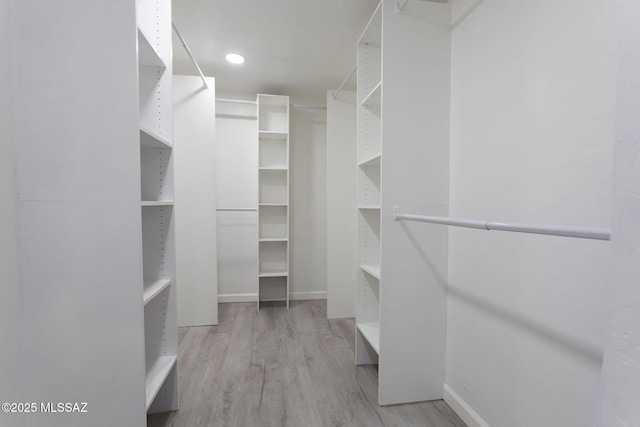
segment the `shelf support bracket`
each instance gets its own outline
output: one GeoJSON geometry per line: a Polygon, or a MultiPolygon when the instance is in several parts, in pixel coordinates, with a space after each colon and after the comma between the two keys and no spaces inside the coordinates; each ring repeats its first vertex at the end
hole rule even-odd
{"type": "Polygon", "coordinates": [[[203,73],[186,42],[178,30],[174,22],[172,20],[172,25],[173,29],[187,53],[199,74],[203,82],[205,88],[209,89],[207,82],[203,73]]]}

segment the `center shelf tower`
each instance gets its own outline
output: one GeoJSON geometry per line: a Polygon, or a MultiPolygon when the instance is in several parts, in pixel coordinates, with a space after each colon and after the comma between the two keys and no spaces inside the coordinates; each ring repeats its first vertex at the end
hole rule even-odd
{"type": "Polygon", "coordinates": [[[258,197],[259,247],[258,256],[259,270],[258,291],[258,309],[261,301],[283,301],[289,309],[289,213],[289,96],[258,94],[257,100],[258,116],[258,197]]]}

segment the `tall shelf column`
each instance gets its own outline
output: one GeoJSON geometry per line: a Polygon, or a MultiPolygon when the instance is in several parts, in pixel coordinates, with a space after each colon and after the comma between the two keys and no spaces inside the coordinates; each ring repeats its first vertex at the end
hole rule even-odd
{"type": "Polygon", "coordinates": [[[11,53],[14,112],[18,203],[21,289],[22,293],[25,399],[31,402],[87,401],[88,413],[79,414],[32,413],[28,424],[61,427],[76,425],[144,426],[147,409],[163,410],[176,408],[175,367],[176,346],[173,224],[171,70],[171,9],[169,0],[139,0],[114,4],[106,0],[89,2],[21,0],[12,2],[11,53]]]}
{"type": "Polygon", "coordinates": [[[139,79],[141,199],[143,279],[144,331],[145,335],[146,410],[151,413],[178,409],[177,365],[177,322],[176,307],[174,206],[172,78],[171,0],[136,0],[138,35],[138,73],[139,79]]]}
{"type": "Polygon", "coordinates": [[[258,224],[259,231],[258,242],[258,310],[262,301],[284,301],[289,308],[289,138],[289,96],[258,94],[257,98],[258,114],[258,224]]]}
{"type": "Polygon", "coordinates": [[[361,364],[377,363],[380,343],[380,296],[381,278],[380,255],[380,227],[381,193],[380,180],[382,160],[380,127],[382,82],[381,77],[381,40],[382,9],[379,5],[369,22],[358,43],[357,56],[357,101],[358,138],[357,149],[357,177],[358,211],[357,215],[358,251],[357,295],[356,314],[356,363],[361,364]]]}
{"type": "Polygon", "coordinates": [[[432,2],[408,2],[402,12],[397,13],[395,0],[382,0],[363,32],[357,44],[357,130],[357,238],[356,364],[378,364],[378,402],[382,405],[441,399],[443,394],[446,333],[447,232],[445,228],[426,227],[422,224],[404,224],[394,220],[393,209],[397,206],[414,211],[447,216],[448,202],[449,82],[450,46],[450,5],[432,2]]]}

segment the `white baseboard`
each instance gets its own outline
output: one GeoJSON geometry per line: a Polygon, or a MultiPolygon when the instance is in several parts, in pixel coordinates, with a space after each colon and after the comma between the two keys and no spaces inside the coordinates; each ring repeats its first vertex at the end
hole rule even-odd
{"type": "MultiPolygon", "coordinates": [[[[253,293],[244,293],[240,294],[218,294],[218,303],[229,303],[252,302],[257,302],[257,294],[253,293]]],[[[325,299],[327,298],[326,291],[314,291],[310,292],[292,292],[290,295],[290,300],[312,300],[325,299]]]]}
{"type": "Polygon", "coordinates": [[[444,384],[444,400],[469,427],[489,427],[489,425],[463,400],[448,384],[444,384]]]}
{"type": "Polygon", "coordinates": [[[290,293],[290,300],[312,300],[327,299],[327,291],[313,291],[311,292],[294,292],[290,293]]]}
{"type": "Polygon", "coordinates": [[[257,294],[253,293],[245,293],[241,294],[218,294],[218,303],[231,303],[252,302],[257,302],[257,294]]]}

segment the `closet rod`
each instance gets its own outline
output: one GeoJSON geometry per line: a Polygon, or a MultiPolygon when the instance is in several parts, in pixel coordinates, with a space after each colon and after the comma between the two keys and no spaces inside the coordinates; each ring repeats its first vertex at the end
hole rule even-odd
{"type": "Polygon", "coordinates": [[[406,214],[401,213],[399,208],[394,208],[394,215],[396,220],[404,220],[424,222],[437,224],[489,230],[494,230],[529,233],[591,239],[602,240],[611,240],[611,234],[609,229],[599,228],[547,225],[497,222],[482,220],[474,220],[455,218],[406,214]]]}
{"type": "Polygon", "coordinates": [[[216,211],[257,211],[257,209],[255,208],[217,208],[216,211]]]}
{"type": "MultiPolygon", "coordinates": [[[[395,11],[396,13],[400,13],[404,8],[406,5],[408,1],[409,0],[403,0],[403,2],[402,3],[398,2],[396,2],[396,6],[395,11]]],[[[424,0],[427,1],[439,3],[448,3],[448,0],[424,0]]]]}
{"type": "Polygon", "coordinates": [[[256,105],[256,101],[250,100],[235,99],[225,98],[215,98],[216,102],[234,103],[247,104],[256,105]]]}
{"type": "Polygon", "coordinates": [[[357,64],[343,81],[338,88],[332,95],[333,99],[336,99],[338,95],[343,89],[346,84],[357,70],[357,64]]]}
{"type": "Polygon", "coordinates": [[[290,104],[290,107],[293,108],[311,110],[326,110],[326,106],[316,105],[312,105],[294,104],[290,104]]]}
{"type": "MultiPolygon", "coordinates": [[[[248,100],[237,99],[223,98],[216,98],[217,103],[218,102],[235,103],[256,105],[256,101],[248,100]]],[[[326,106],[316,105],[289,104],[291,108],[304,109],[326,110],[326,106]]]]}
{"type": "Polygon", "coordinates": [[[203,82],[204,88],[210,89],[206,81],[204,74],[199,66],[186,42],[179,32],[174,22],[172,22],[172,26],[182,45],[186,51],[192,62],[199,74],[203,82]]]}

